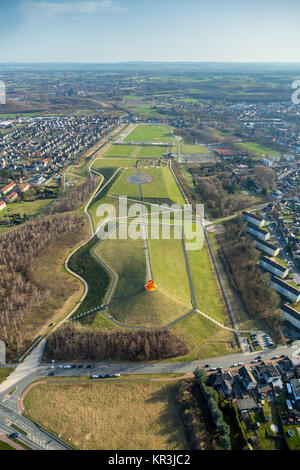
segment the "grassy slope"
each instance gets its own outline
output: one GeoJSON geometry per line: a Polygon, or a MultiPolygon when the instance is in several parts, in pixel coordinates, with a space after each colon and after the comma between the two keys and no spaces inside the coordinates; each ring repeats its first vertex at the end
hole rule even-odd
{"type": "MultiPolygon", "coordinates": [[[[155,293],[149,293],[144,290],[144,285],[146,278],[146,265],[143,240],[107,240],[96,249],[96,253],[118,274],[118,282],[110,305],[107,312],[121,323],[154,326],[165,325],[188,311],[192,307],[189,303],[189,288],[186,275],[182,276],[180,262],[184,261],[181,247],[178,240],[171,241],[167,240],[160,241],[150,250],[151,264],[158,267],[154,271],[157,275],[160,288],[155,293]],[[168,271],[172,264],[172,277],[168,276],[168,271]],[[163,257],[167,261],[166,265],[160,262],[163,257]],[[174,256],[177,262],[175,267],[173,262],[174,256]]],[[[101,313],[96,318],[96,323],[101,313]]]]}
{"type": "Polygon", "coordinates": [[[61,438],[82,450],[97,450],[112,449],[116,450],[147,449],[169,450],[178,449],[188,449],[188,445],[175,400],[175,389],[176,385],[162,382],[150,383],[110,383],[84,384],[63,384],[51,383],[34,387],[25,398],[25,406],[30,417],[51,431],[57,433],[61,433],[61,438]]]}
{"type": "Polygon", "coordinates": [[[209,320],[203,317],[199,313],[194,313],[173,326],[171,327],[171,331],[178,336],[183,339],[190,349],[190,353],[186,356],[172,360],[173,362],[184,361],[217,357],[238,352],[237,348],[235,346],[235,340],[233,334],[219,327],[209,320]]]}

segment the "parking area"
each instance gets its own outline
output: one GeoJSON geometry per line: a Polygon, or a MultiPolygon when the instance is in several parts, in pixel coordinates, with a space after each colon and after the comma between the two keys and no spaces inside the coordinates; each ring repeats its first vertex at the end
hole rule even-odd
{"type": "Polygon", "coordinates": [[[252,345],[256,348],[260,348],[263,350],[271,348],[275,345],[271,338],[267,333],[263,332],[255,332],[250,335],[252,343],[252,345]]]}

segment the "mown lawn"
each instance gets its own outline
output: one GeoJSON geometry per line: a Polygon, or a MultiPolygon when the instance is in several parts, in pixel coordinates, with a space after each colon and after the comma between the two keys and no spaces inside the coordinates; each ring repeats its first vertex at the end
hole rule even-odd
{"type": "Polygon", "coordinates": [[[155,125],[141,124],[136,128],[125,138],[124,142],[164,142],[162,143],[169,142],[175,142],[176,140],[172,132],[172,130],[169,126],[161,125],[155,125]]]}
{"type": "Polygon", "coordinates": [[[125,169],[120,172],[117,180],[112,187],[110,191],[111,194],[115,195],[119,195],[131,197],[138,199],[139,197],[138,185],[136,184],[132,184],[126,181],[126,178],[137,173],[135,168],[131,168],[129,169],[125,169]]]}
{"type": "MultiPolygon", "coordinates": [[[[150,259],[153,277],[161,291],[183,303],[183,310],[187,311],[192,308],[190,287],[187,274],[187,269],[181,239],[174,239],[174,230],[171,230],[171,239],[161,239],[157,240],[151,239],[148,240],[150,259]]],[[[178,228],[176,232],[180,235],[178,228]]]]}
{"type": "Polygon", "coordinates": [[[181,143],[181,153],[184,154],[203,154],[208,155],[211,153],[205,146],[201,145],[195,145],[183,143],[182,145],[181,143]]]}
{"type": "Polygon", "coordinates": [[[169,202],[183,206],[186,203],[181,193],[170,169],[165,167],[163,168],[157,168],[141,169],[140,172],[146,174],[153,176],[154,180],[150,183],[144,184],[142,186],[142,192],[143,200],[148,201],[159,204],[162,202],[169,202]]]}
{"type": "Polygon", "coordinates": [[[137,158],[147,158],[149,157],[158,158],[163,156],[165,152],[165,147],[151,146],[141,146],[143,147],[139,147],[139,151],[137,155],[137,158]]]}
{"type": "MultiPolygon", "coordinates": [[[[111,268],[118,276],[116,287],[110,304],[106,312],[122,323],[132,325],[157,326],[165,325],[186,313],[191,309],[190,294],[181,244],[181,240],[149,240],[150,260],[154,278],[158,285],[158,291],[151,293],[145,291],[144,285],[147,280],[146,263],[143,239],[118,240],[106,240],[96,248],[96,252],[111,268]]],[[[95,321],[102,315],[99,314],[95,321]]]]}
{"type": "Polygon", "coordinates": [[[172,362],[185,361],[189,361],[197,359],[206,359],[223,356],[239,352],[236,346],[236,341],[232,333],[218,326],[198,313],[194,313],[174,325],[170,328],[171,332],[183,339],[190,349],[190,354],[171,360],[172,362]]]}
{"type": "Polygon", "coordinates": [[[102,158],[96,160],[91,168],[95,170],[101,172],[101,169],[109,167],[111,167],[116,169],[121,167],[123,168],[128,167],[132,167],[136,164],[134,159],[128,160],[130,159],[110,158],[102,158]]]}
{"type": "Polygon", "coordinates": [[[241,143],[237,143],[236,146],[237,148],[251,152],[255,153],[256,155],[260,157],[264,157],[268,154],[279,155],[281,155],[281,153],[277,151],[272,150],[272,149],[254,142],[243,142],[241,143]]]}
{"type": "Polygon", "coordinates": [[[101,383],[82,384],[50,383],[34,387],[25,398],[25,407],[30,418],[49,430],[56,434],[60,433],[62,440],[82,450],[145,450],[149,449],[166,450],[189,449],[175,399],[176,384],[164,382],[106,383],[101,383]]]}
{"type": "Polygon", "coordinates": [[[208,249],[205,244],[200,250],[191,250],[187,251],[195,293],[198,309],[223,324],[227,323],[226,322],[225,307],[224,303],[216,275],[213,269],[212,262],[209,256],[208,249]]]}
{"type": "Polygon", "coordinates": [[[136,149],[136,146],[128,145],[121,145],[115,144],[105,153],[105,157],[124,157],[126,158],[131,157],[136,149]]]}

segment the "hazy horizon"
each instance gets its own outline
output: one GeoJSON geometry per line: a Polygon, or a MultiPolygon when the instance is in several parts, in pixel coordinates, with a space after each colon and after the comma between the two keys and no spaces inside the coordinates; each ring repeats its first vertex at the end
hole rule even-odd
{"type": "Polygon", "coordinates": [[[209,2],[202,0],[150,0],[12,0],[0,0],[0,38],[1,44],[0,63],[105,63],[113,64],[139,62],[179,63],[298,63],[300,36],[298,20],[300,13],[300,2],[296,0],[287,0],[283,3],[279,0],[254,0],[250,3],[238,0],[213,0],[209,2]]]}

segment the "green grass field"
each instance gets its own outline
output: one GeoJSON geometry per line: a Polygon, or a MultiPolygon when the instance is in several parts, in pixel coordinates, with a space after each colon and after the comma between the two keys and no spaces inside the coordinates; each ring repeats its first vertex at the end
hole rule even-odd
{"type": "Polygon", "coordinates": [[[129,160],[131,159],[110,158],[103,158],[95,160],[95,161],[92,167],[92,169],[93,169],[100,172],[102,168],[116,168],[114,169],[121,168],[129,168],[134,166],[136,162],[134,159],[129,160]]]}
{"type": "Polygon", "coordinates": [[[126,179],[128,177],[136,174],[136,169],[132,168],[128,169],[125,169],[120,172],[120,175],[117,180],[112,187],[110,191],[111,194],[116,195],[126,196],[138,199],[139,196],[138,185],[127,182],[126,179]]]}
{"type": "Polygon", "coordinates": [[[176,140],[174,136],[170,127],[165,125],[156,125],[140,124],[125,138],[124,142],[155,142],[160,143],[171,142],[175,142],[176,140]]]}
{"type": "Polygon", "coordinates": [[[205,318],[198,313],[194,313],[174,325],[170,328],[172,332],[184,340],[190,349],[190,353],[186,356],[179,358],[172,359],[172,362],[185,361],[189,361],[197,359],[203,359],[223,356],[236,353],[239,351],[236,345],[236,341],[232,333],[223,329],[209,320],[205,318]]]}
{"type": "Polygon", "coordinates": [[[120,145],[116,144],[111,146],[109,150],[103,155],[106,157],[122,157],[126,158],[131,157],[136,155],[133,154],[137,153],[137,148],[136,146],[128,145],[120,145]]]}
{"type": "Polygon", "coordinates": [[[218,286],[216,276],[213,270],[211,260],[210,260],[207,247],[205,245],[199,250],[191,250],[187,251],[196,298],[199,310],[210,316],[221,323],[225,324],[225,306],[222,299],[222,295],[218,286]]]}
{"type": "Polygon", "coordinates": [[[255,154],[259,157],[264,157],[268,154],[277,155],[281,155],[281,153],[277,151],[272,150],[272,149],[254,142],[243,142],[241,143],[237,143],[236,146],[239,149],[245,150],[251,152],[255,154]]]}
{"type": "Polygon", "coordinates": [[[154,180],[150,183],[142,185],[142,190],[143,200],[146,202],[158,203],[165,202],[171,202],[182,206],[186,203],[172,174],[171,170],[165,167],[163,168],[154,168],[144,169],[140,172],[146,174],[153,176],[154,180]]]}
{"type": "Polygon", "coordinates": [[[110,267],[118,276],[116,287],[107,311],[112,317],[124,324],[130,325],[159,326],[167,324],[191,310],[192,306],[190,299],[190,293],[184,258],[180,240],[149,240],[149,246],[150,260],[153,276],[159,287],[158,291],[151,293],[145,291],[144,285],[147,280],[146,263],[144,244],[142,239],[134,240],[130,239],[122,240],[118,239],[114,240],[108,239],[99,245],[95,251],[110,267]]]}
{"type": "Polygon", "coordinates": [[[159,158],[163,156],[165,152],[165,148],[163,147],[157,146],[141,146],[143,147],[139,147],[139,151],[137,155],[137,158],[159,158]]]}
{"type": "Polygon", "coordinates": [[[184,154],[199,154],[208,155],[211,153],[205,146],[201,145],[195,145],[184,143],[182,143],[181,146],[181,153],[184,154]]]}

